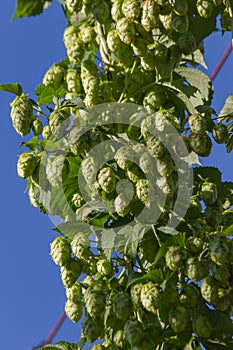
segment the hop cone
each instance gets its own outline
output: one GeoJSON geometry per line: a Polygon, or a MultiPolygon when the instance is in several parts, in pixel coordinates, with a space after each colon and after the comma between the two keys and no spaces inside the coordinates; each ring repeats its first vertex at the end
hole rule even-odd
{"type": "Polygon", "coordinates": [[[56,91],[62,85],[64,76],[64,71],[62,67],[58,65],[55,64],[47,71],[43,79],[43,84],[46,85],[47,85],[55,89],[56,91]]]}
{"type": "Polygon", "coordinates": [[[65,0],[65,4],[68,10],[73,13],[73,12],[77,13],[81,10],[82,4],[82,0],[65,0]]]}
{"type": "Polygon", "coordinates": [[[130,295],[131,295],[131,299],[132,303],[138,307],[141,307],[142,303],[141,302],[141,296],[142,286],[144,286],[140,283],[136,283],[138,284],[134,284],[131,288],[130,295]]]}
{"type": "Polygon", "coordinates": [[[156,285],[152,282],[148,282],[142,286],[141,295],[141,301],[143,306],[146,310],[156,314],[158,306],[159,306],[160,294],[159,290],[156,285]]]}
{"type": "Polygon", "coordinates": [[[212,130],[212,135],[215,141],[219,144],[225,143],[227,141],[228,137],[228,129],[226,125],[222,123],[217,123],[212,130]]]}
{"type": "Polygon", "coordinates": [[[14,127],[16,131],[20,136],[24,136],[28,134],[30,131],[31,124],[33,116],[33,106],[31,101],[23,94],[24,95],[18,96],[17,96],[13,102],[11,104],[11,115],[13,127],[14,127]]]}
{"type": "Polygon", "coordinates": [[[69,262],[64,266],[61,267],[61,278],[63,283],[66,288],[69,288],[73,286],[79,277],[82,271],[82,266],[79,261],[71,258],[69,262]]]}
{"type": "Polygon", "coordinates": [[[210,154],[212,147],[212,142],[210,138],[207,134],[201,134],[191,133],[189,138],[190,144],[191,149],[199,155],[203,157],[208,157],[210,154]]]}
{"type": "Polygon", "coordinates": [[[67,240],[66,240],[62,237],[60,236],[56,238],[55,239],[50,245],[50,254],[54,262],[59,266],[65,266],[69,263],[70,259],[70,246],[67,240]]]}
{"type": "Polygon", "coordinates": [[[208,205],[212,205],[217,200],[218,196],[218,190],[216,184],[207,181],[203,183],[200,190],[200,194],[201,198],[207,206],[208,205]]]}
{"type": "Polygon", "coordinates": [[[168,266],[172,271],[176,271],[177,270],[183,266],[183,263],[187,255],[186,251],[181,247],[179,246],[170,246],[165,256],[166,262],[168,266]]]}
{"type": "Polygon", "coordinates": [[[125,17],[136,20],[139,17],[141,10],[140,6],[140,2],[137,0],[124,0],[122,6],[122,11],[125,17]]]}
{"type": "Polygon", "coordinates": [[[115,155],[115,159],[119,167],[125,170],[131,166],[132,166],[135,156],[135,152],[134,154],[133,150],[126,146],[122,146],[124,147],[119,148],[115,155]]]}
{"type": "Polygon", "coordinates": [[[67,316],[71,321],[75,323],[79,321],[81,319],[82,315],[82,305],[80,303],[76,302],[76,303],[73,301],[68,299],[66,302],[65,307],[65,311],[67,316]]]}
{"type": "Polygon", "coordinates": [[[43,130],[43,125],[41,121],[37,119],[35,119],[32,124],[32,130],[35,136],[37,136],[41,134],[43,130]]]}
{"type": "Polygon", "coordinates": [[[17,170],[19,177],[24,178],[31,176],[34,171],[35,170],[38,163],[38,156],[35,154],[31,152],[23,152],[19,157],[17,165],[17,170]]]}
{"type": "Polygon", "coordinates": [[[69,115],[68,111],[64,109],[60,110],[59,109],[55,109],[51,114],[49,118],[49,125],[51,132],[55,137],[59,138],[65,135],[65,131],[69,125],[70,121],[69,119],[69,115]]]}
{"type": "Polygon", "coordinates": [[[89,244],[90,244],[88,238],[84,236],[84,234],[80,232],[79,231],[74,237],[71,243],[72,250],[75,257],[84,261],[89,262],[91,261],[93,257],[93,253],[90,251],[89,244]]]}
{"type": "Polygon", "coordinates": [[[97,266],[97,270],[100,274],[102,276],[108,276],[112,275],[113,271],[113,269],[111,263],[109,261],[104,259],[100,259],[99,261],[98,259],[97,266]]]}
{"type": "Polygon", "coordinates": [[[89,185],[93,185],[96,179],[96,174],[97,166],[95,161],[93,157],[86,157],[88,158],[84,159],[81,166],[82,166],[82,172],[84,177],[86,181],[89,185]]]}
{"type": "Polygon", "coordinates": [[[95,290],[91,287],[90,286],[85,294],[85,304],[87,312],[89,313],[91,317],[95,318],[103,312],[105,308],[105,296],[100,292],[102,291],[95,290]]]}
{"type": "Polygon", "coordinates": [[[49,181],[52,186],[57,187],[61,186],[62,185],[62,181],[67,177],[69,170],[69,164],[65,156],[61,155],[57,156],[51,155],[48,160],[46,168],[46,174],[49,181]]]}
{"type": "Polygon", "coordinates": [[[46,210],[42,204],[41,199],[41,189],[37,186],[32,184],[29,189],[28,194],[30,201],[31,205],[35,207],[39,208],[42,213],[46,213],[46,210]]]}
{"type": "Polygon", "coordinates": [[[67,70],[66,78],[67,88],[69,92],[78,93],[80,93],[82,90],[82,88],[80,76],[77,71],[78,70],[72,69],[71,68],[67,70]]]}
{"type": "Polygon", "coordinates": [[[81,286],[79,282],[75,282],[73,286],[69,288],[66,289],[66,293],[67,299],[68,299],[74,302],[77,302],[81,296],[81,286]]]}
{"type": "Polygon", "coordinates": [[[116,180],[115,175],[112,169],[108,167],[106,167],[101,169],[98,175],[98,182],[101,187],[105,192],[110,193],[115,190],[116,180]]]}

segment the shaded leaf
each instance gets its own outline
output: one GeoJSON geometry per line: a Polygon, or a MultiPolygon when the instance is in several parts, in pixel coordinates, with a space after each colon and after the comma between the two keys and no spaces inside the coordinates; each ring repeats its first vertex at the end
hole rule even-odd
{"type": "Polygon", "coordinates": [[[223,107],[220,112],[218,118],[219,121],[223,122],[227,122],[233,120],[233,94],[232,94],[228,96],[223,107]]]}
{"type": "Polygon", "coordinates": [[[15,12],[13,16],[12,20],[15,20],[16,18],[32,16],[38,15],[42,13],[44,9],[45,9],[50,5],[52,0],[18,0],[17,3],[15,12]]]}
{"type": "Polygon", "coordinates": [[[81,232],[86,233],[90,232],[90,226],[86,223],[82,221],[74,221],[72,222],[68,222],[60,224],[54,228],[53,229],[53,230],[58,232],[71,239],[75,236],[75,234],[81,231],[81,232]]]}
{"type": "Polygon", "coordinates": [[[114,230],[112,229],[107,229],[103,231],[101,237],[101,248],[102,248],[105,255],[108,260],[110,261],[113,248],[114,248],[115,240],[115,236],[116,234],[114,230]]]}
{"type": "Polygon", "coordinates": [[[3,91],[10,92],[19,96],[23,93],[23,90],[21,85],[17,83],[14,83],[10,84],[0,84],[0,90],[3,91]]]}
{"type": "Polygon", "coordinates": [[[212,167],[197,167],[193,169],[194,179],[195,182],[199,182],[202,181],[201,179],[216,183],[216,184],[220,190],[221,184],[221,176],[222,174],[218,168],[212,167]]]}

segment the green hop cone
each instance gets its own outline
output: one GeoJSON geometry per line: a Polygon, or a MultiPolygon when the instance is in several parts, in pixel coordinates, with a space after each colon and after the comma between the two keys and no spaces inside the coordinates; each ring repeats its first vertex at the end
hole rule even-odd
{"type": "Polygon", "coordinates": [[[116,180],[114,172],[110,167],[104,167],[99,171],[98,178],[98,182],[103,191],[107,192],[105,193],[110,193],[114,191],[115,189],[116,184],[116,180]]]}
{"type": "Polygon", "coordinates": [[[83,161],[81,165],[82,169],[82,172],[84,177],[86,181],[89,185],[93,185],[96,180],[97,166],[94,158],[92,157],[86,157],[83,161]]]}
{"type": "Polygon", "coordinates": [[[69,288],[66,289],[66,293],[67,299],[72,300],[70,301],[76,302],[78,301],[82,294],[81,293],[81,286],[79,282],[75,282],[73,286],[69,288]]]}
{"type": "Polygon", "coordinates": [[[124,17],[122,10],[122,6],[123,0],[114,0],[114,2],[112,4],[111,11],[112,19],[116,22],[122,18],[123,17],[124,17]]]}
{"type": "Polygon", "coordinates": [[[114,157],[119,167],[123,169],[123,170],[127,170],[133,164],[135,157],[135,155],[133,151],[130,147],[126,146],[122,146],[122,147],[118,149],[114,157]]]}
{"type": "Polygon", "coordinates": [[[18,176],[22,178],[27,178],[32,175],[38,164],[38,160],[39,160],[38,156],[34,153],[30,152],[23,152],[19,157],[17,164],[17,168],[18,176]]]}
{"type": "Polygon", "coordinates": [[[69,262],[66,265],[62,266],[61,267],[61,278],[65,288],[71,288],[75,283],[79,277],[82,271],[82,267],[81,262],[73,258],[71,258],[69,262]]]}
{"type": "Polygon", "coordinates": [[[216,280],[217,281],[223,283],[227,283],[227,282],[229,278],[229,271],[228,267],[226,263],[222,263],[221,265],[215,264],[217,263],[213,263],[210,265],[211,271],[213,275],[216,280]]]}
{"type": "Polygon", "coordinates": [[[80,30],[79,35],[83,43],[84,42],[86,44],[91,43],[96,40],[95,39],[96,33],[93,27],[86,23],[84,23],[80,26],[80,30]]]}
{"type": "Polygon", "coordinates": [[[69,164],[67,159],[62,155],[54,156],[56,155],[51,155],[48,160],[46,168],[46,172],[47,178],[52,186],[55,187],[60,187],[67,176],[69,172],[69,164]]]}
{"type": "Polygon", "coordinates": [[[149,195],[149,184],[147,179],[138,179],[136,183],[136,193],[140,201],[146,205],[147,203],[148,205],[149,195]]]}
{"type": "Polygon", "coordinates": [[[50,244],[50,254],[54,262],[60,267],[65,266],[69,263],[71,256],[70,244],[69,244],[67,240],[60,236],[58,237],[56,237],[54,241],[50,244]]]}
{"type": "Polygon", "coordinates": [[[119,36],[122,42],[128,45],[129,44],[132,42],[135,35],[135,27],[133,21],[127,18],[121,18],[116,24],[116,29],[119,36]]]}
{"type": "Polygon", "coordinates": [[[93,255],[93,254],[90,250],[90,243],[88,237],[86,236],[81,232],[78,232],[74,237],[71,243],[71,246],[74,256],[81,260],[88,262],[92,259],[93,255]]]}
{"type": "Polygon", "coordinates": [[[216,208],[215,205],[211,205],[213,206],[207,206],[204,212],[206,221],[209,226],[213,228],[217,228],[220,224],[222,219],[222,212],[218,209],[220,208],[216,208]]]}
{"type": "Polygon", "coordinates": [[[196,43],[193,33],[189,31],[188,31],[185,33],[181,34],[178,40],[178,44],[180,49],[183,54],[188,55],[193,53],[196,48],[196,43]]]}
{"type": "Polygon", "coordinates": [[[145,284],[143,284],[141,292],[141,301],[143,306],[146,310],[155,314],[157,313],[157,310],[159,306],[160,296],[160,292],[157,286],[152,282],[148,282],[145,284]]]}
{"type": "Polygon", "coordinates": [[[148,150],[152,156],[159,159],[163,157],[165,153],[166,149],[164,145],[160,139],[156,137],[152,136],[149,136],[146,142],[146,143],[148,150]]]}
{"type": "Polygon", "coordinates": [[[35,136],[36,136],[40,135],[43,131],[43,124],[40,120],[36,119],[35,119],[32,124],[32,130],[35,136]]]}
{"type": "Polygon", "coordinates": [[[169,315],[169,322],[171,326],[175,333],[179,333],[183,331],[185,328],[187,324],[189,319],[188,314],[185,307],[181,305],[178,305],[170,310],[169,315]]]}
{"type": "Polygon", "coordinates": [[[135,183],[144,176],[144,175],[140,168],[135,164],[134,164],[129,168],[127,170],[127,175],[130,180],[131,181],[135,183]]]}
{"type": "Polygon", "coordinates": [[[46,73],[43,79],[43,84],[47,86],[49,86],[56,90],[62,85],[64,77],[64,70],[61,66],[54,64],[53,66],[49,68],[49,69],[46,73]]]}
{"type": "Polygon", "coordinates": [[[82,0],[65,0],[65,4],[69,12],[70,11],[72,14],[73,12],[77,13],[81,10],[82,4],[82,0]]]}
{"type": "Polygon", "coordinates": [[[141,9],[140,2],[137,0],[124,0],[122,6],[122,11],[125,17],[128,18],[135,20],[140,16],[141,9]]]}
{"type": "Polygon", "coordinates": [[[212,13],[213,7],[212,2],[208,0],[197,0],[196,5],[197,11],[201,17],[205,18],[206,19],[210,17],[212,13]]]}
{"type": "Polygon", "coordinates": [[[95,318],[97,317],[104,311],[105,307],[105,302],[106,302],[104,294],[101,291],[95,290],[94,291],[92,287],[89,287],[87,291],[85,293],[84,299],[87,312],[89,313],[91,317],[95,318]]]}
{"type": "Polygon", "coordinates": [[[207,123],[205,119],[201,115],[197,114],[194,114],[190,116],[189,119],[188,119],[191,131],[197,134],[201,134],[205,133],[205,132],[207,128],[207,123]]]}
{"type": "Polygon", "coordinates": [[[108,277],[112,275],[113,271],[112,264],[111,265],[110,261],[104,259],[100,259],[99,261],[98,259],[97,266],[97,270],[101,276],[108,276],[108,277]]]}
{"type": "Polygon", "coordinates": [[[215,236],[210,238],[209,250],[210,252],[210,257],[212,261],[219,265],[221,265],[226,262],[228,261],[229,249],[229,245],[227,237],[223,236],[219,236],[217,235],[215,236]]]}
{"type": "Polygon", "coordinates": [[[69,92],[78,93],[79,93],[83,90],[82,89],[80,74],[76,71],[78,70],[72,69],[71,68],[67,70],[66,77],[67,88],[69,92]]]}
{"type": "Polygon", "coordinates": [[[186,242],[186,247],[189,252],[193,254],[197,254],[201,252],[203,248],[204,243],[202,239],[198,237],[192,237],[194,236],[190,237],[189,237],[186,242]]]}
{"type": "Polygon", "coordinates": [[[187,32],[187,31],[189,27],[189,17],[186,15],[182,16],[174,15],[172,19],[172,26],[175,31],[179,33],[183,33],[187,32]]]}
{"type": "Polygon", "coordinates": [[[200,302],[200,298],[201,296],[198,287],[192,283],[188,283],[190,284],[185,284],[181,291],[180,296],[180,302],[186,306],[188,308],[195,309],[200,302]]]}
{"type": "Polygon", "coordinates": [[[101,344],[94,344],[94,347],[93,345],[92,350],[105,350],[106,348],[101,344]]]}
{"type": "Polygon", "coordinates": [[[133,304],[134,305],[139,308],[142,306],[141,299],[141,293],[143,285],[144,284],[138,283],[137,284],[133,284],[130,291],[131,299],[131,300],[133,304]]]}
{"type": "Polygon", "coordinates": [[[143,105],[147,108],[148,107],[153,110],[155,110],[159,109],[162,105],[166,103],[167,100],[166,95],[163,88],[159,87],[157,89],[157,87],[152,90],[154,91],[149,91],[145,96],[143,101],[143,105]]]}
{"type": "Polygon", "coordinates": [[[133,346],[137,345],[141,341],[143,334],[143,329],[141,323],[140,323],[136,320],[127,320],[124,326],[124,330],[127,341],[129,342],[131,346],[133,346]]]}
{"type": "Polygon", "coordinates": [[[56,109],[50,114],[49,121],[49,125],[52,135],[56,137],[56,138],[60,138],[63,136],[64,136],[66,130],[69,125],[70,121],[69,116],[70,115],[68,111],[68,110],[63,109],[59,110],[60,109],[56,109]]]}
{"type": "Polygon", "coordinates": [[[187,256],[187,252],[182,247],[178,246],[170,246],[165,256],[167,266],[173,271],[175,271],[181,268],[182,267],[187,256]]]}
{"type": "Polygon", "coordinates": [[[129,296],[128,293],[122,292],[118,294],[113,298],[113,310],[117,317],[121,320],[126,321],[129,317],[131,313],[131,301],[129,296]]]}
{"type": "Polygon", "coordinates": [[[203,299],[209,303],[213,303],[217,300],[218,294],[218,286],[216,280],[211,276],[206,276],[202,281],[201,286],[200,288],[203,299]]]}
{"type": "Polygon", "coordinates": [[[82,327],[84,335],[87,337],[90,342],[94,342],[95,340],[100,339],[102,338],[103,332],[104,327],[101,320],[97,319],[94,319],[88,314],[87,313],[82,323],[82,327]]]}
{"type": "Polygon", "coordinates": [[[66,28],[64,32],[63,39],[67,50],[67,54],[70,61],[70,63],[79,64],[81,60],[83,57],[85,50],[85,45],[80,39],[78,31],[76,27],[71,25],[66,28]]]}
{"type": "Polygon", "coordinates": [[[80,208],[85,202],[83,198],[80,193],[75,193],[72,197],[72,203],[76,208],[80,208]]]}
{"type": "Polygon", "coordinates": [[[107,43],[108,47],[111,52],[115,52],[121,48],[122,43],[118,35],[117,31],[113,29],[114,30],[110,30],[107,35],[107,43]]]}
{"type": "Polygon", "coordinates": [[[33,118],[33,106],[32,101],[28,99],[26,95],[22,94],[21,96],[17,96],[11,104],[10,103],[11,109],[11,117],[13,126],[18,134],[21,136],[25,136],[25,135],[29,134],[32,120],[33,118]]]}
{"type": "Polygon", "coordinates": [[[48,140],[52,135],[52,133],[49,125],[47,125],[43,127],[42,135],[45,140],[48,140]]]}
{"type": "Polygon", "coordinates": [[[228,129],[226,125],[222,123],[219,123],[215,125],[212,130],[212,135],[216,143],[217,142],[219,144],[225,144],[228,138],[228,129]]]}
{"type": "Polygon", "coordinates": [[[204,338],[209,338],[211,333],[212,329],[211,325],[207,317],[207,316],[200,314],[193,319],[192,324],[193,331],[196,335],[197,337],[204,338]]]}
{"type": "Polygon", "coordinates": [[[82,305],[79,303],[72,301],[68,299],[65,304],[65,311],[68,318],[74,323],[76,323],[81,319],[82,315],[82,305]]]}
{"type": "Polygon", "coordinates": [[[126,335],[124,331],[123,330],[119,330],[114,334],[113,339],[114,344],[116,347],[116,349],[125,349],[129,347],[129,345],[126,339],[126,335]]]}
{"type": "Polygon", "coordinates": [[[88,136],[85,132],[85,134],[80,134],[80,129],[76,127],[73,127],[70,132],[69,135],[68,140],[70,149],[73,154],[77,156],[80,155],[87,150],[89,146],[88,141],[88,136]]]}
{"type": "Polygon", "coordinates": [[[203,200],[206,205],[211,205],[215,203],[218,197],[218,191],[217,186],[216,184],[211,182],[205,181],[202,185],[200,189],[200,196],[202,200],[203,200]]]}
{"type": "Polygon", "coordinates": [[[31,205],[35,207],[39,208],[39,209],[42,213],[46,213],[46,210],[43,205],[41,201],[41,191],[40,187],[39,187],[35,185],[31,184],[31,185],[29,189],[28,194],[30,202],[31,205]]]}
{"type": "Polygon", "coordinates": [[[175,13],[179,16],[183,16],[187,13],[188,9],[188,2],[185,0],[175,0],[173,8],[175,13]]]}
{"type": "Polygon", "coordinates": [[[207,157],[210,155],[212,147],[212,142],[210,138],[207,134],[199,135],[201,134],[191,133],[189,138],[190,144],[191,149],[199,155],[203,157],[207,157]]]}
{"type": "Polygon", "coordinates": [[[195,281],[195,282],[199,282],[201,279],[205,277],[208,272],[208,270],[205,265],[196,258],[194,257],[190,257],[186,262],[186,272],[189,279],[195,281]]]}
{"type": "Polygon", "coordinates": [[[158,24],[158,16],[160,11],[160,7],[159,6],[156,2],[152,0],[148,0],[143,4],[142,9],[141,19],[141,23],[146,30],[149,31],[155,28],[158,24]]]}

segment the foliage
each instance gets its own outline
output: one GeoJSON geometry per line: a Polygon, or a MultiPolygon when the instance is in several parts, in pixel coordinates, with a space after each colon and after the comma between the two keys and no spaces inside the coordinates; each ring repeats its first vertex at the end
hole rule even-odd
{"type": "MultiPolygon", "coordinates": [[[[222,182],[220,171],[213,167],[200,167],[199,157],[209,157],[213,142],[225,144],[227,152],[232,151],[233,139],[233,95],[229,96],[218,117],[211,107],[213,92],[211,81],[197,66],[204,63],[203,40],[216,30],[216,18],[221,17],[222,31],[231,30],[229,22],[232,18],[231,1],[147,0],[62,0],[61,2],[67,21],[63,39],[68,54],[63,61],[51,66],[35,90],[37,101],[30,99],[19,84],[1,84],[0,89],[17,95],[11,106],[12,123],[18,135],[29,137],[21,144],[29,149],[21,154],[18,163],[18,175],[26,180],[31,204],[47,215],[61,217],[62,223],[53,229],[61,234],[51,243],[51,257],[61,270],[61,279],[66,289],[67,301],[65,307],[66,314],[74,322],[82,322],[82,331],[79,342],[75,344],[63,342],[43,347],[48,350],[63,350],[82,349],[88,344],[94,349],[153,349],[211,349],[231,349],[233,328],[231,318],[233,314],[233,243],[230,238],[233,232],[233,183],[222,182]],[[90,345],[98,339],[101,344],[90,345]]],[[[40,14],[51,2],[18,0],[13,19],[40,14]]]]}

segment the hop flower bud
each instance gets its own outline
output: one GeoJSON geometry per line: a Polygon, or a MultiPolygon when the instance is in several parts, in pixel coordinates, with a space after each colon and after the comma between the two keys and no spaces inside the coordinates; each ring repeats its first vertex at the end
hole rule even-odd
{"type": "Polygon", "coordinates": [[[209,303],[213,303],[217,300],[218,294],[218,288],[217,284],[215,280],[212,276],[206,276],[202,281],[200,290],[201,290],[202,297],[209,303]]]}
{"type": "Polygon", "coordinates": [[[71,251],[70,250],[70,246],[67,240],[60,236],[59,236],[55,238],[55,239],[50,245],[50,254],[54,262],[59,266],[64,266],[68,264],[70,260],[70,255],[71,251]]]}
{"type": "Polygon", "coordinates": [[[165,256],[166,262],[166,263],[171,270],[174,271],[175,271],[182,267],[185,259],[186,259],[187,255],[186,251],[181,247],[179,246],[170,246],[165,256]]]}
{"type": "Polygon", "coordinates": [[[69,113],[68,111],[64,109],[60,110],[59,109],[55,109],[50,115],[49,120],[49,125],[52,135],[53,135],[58,138],[60,138],[63,136],[64,136],[66,130],[69,125],[70,121],[69,117],[69,113]]]}
{"type": "Polygon", "coordinates": [[[75,323],[79,321],[81,319],[82,315],[82,305],[80,303],[76,303],[73,301],[68,299],[66,302],[65,307],[65,311],[67,316],[71,321],[75,323]]]}
{"type": "Polygon", "coordinates": [[[47,140],[51,137],[52,133],[49,125],[47,125],[43,127],[42,135],[45,140],[47,140]]]}
{"type": "Polygon", "coordinates": [[[62,67],[56,64],[49,68],[49,69],[46,73],[43,79],[43,84],[51,87],[56,90],[62,85],[64,76],[64,71],[62,67]]]}
{"type": "Polygon", "coordinates": [[[210,239],[210,242],[209,247],[211,260],[217,264],[220,265],[228,261],[229,250],[229,246],[227,238],[224,236],[214,236],[214,237],[210,239]]]}
{"type": "Polygon", "coordinates": [[[158,17],[160,10],[160,9],[159,5],[152,0],[148,0],[147,2],[143,4],[142,8],[141,23],[146,30],[149,31],[155,28],[158,24],[158,17]]]}
{"type": "Polygon", "coordinates": [[[14,127],[16,131],[20,136],[24,136],[28,134],[30,131],[31,124],[33,117],[33,105],[31,101],[23,94],[21,96],[17,96],[11,104],[11,115],[13,127],[14,127]]]}
{"type": "Polygon", "coordinates": [[[38,157],[35,153],[29,152],[23,152],[19,157],[17,165],[17,171],[20,178],[21,176],[24,180],[25,179],[31,175],[32,175],[38,163],[38,157]]]}
{"type": "Polygon", "coordinates": [[[139,283],[135,284],[133,284],[133,287],[132,285],[130,292],[132,303],[139,308],[140,308],[142,304],[141,301],[141,293],[143,284],[139,283]]]}
{"type": "Polygon", "coordinates": [[[207,205],[211,205],[215,203],[218,197],[218,190],[216,184],[211,182],[205,181],[202,185],[200,190],[200,194],[201,198],[204,202],[207,205]]]}
{"type": "Polygon", "coordinates": [[[93,287],[89,287],[85,293],[85,298],[84,296],[85,302],[85,304],[87,312],[89,313],[91,317],[95,318],[103,312],[105,308],[105,298],[104,294],[100,291],[93,289],[93,287]]]}
{"type": "Polygon", "coordinates": [[[214,139],[218,144],[222,144],[226,142],[228,138],[228,129],[226,125],[222,123],[219,123],[213,127],[212,131],[212,135],[214,139]]]}
{"type": "Polygon", "coordinates": [[[46,172],[47,178],[52,186],[56,187],[60,187],[67,176],[69,171],[69,164],[67,159],[62,155],[57,156],[51,155],[48,160],[46,168],[46,172]]]}
{"type": "Polygon", "coordinates": [[[93,259],[93,254],[90,250],[90,243],[88,237],[86,236],[81,232],[78,232],[74,237],[71,243],[71,246],[74,256],[81,260],[88,262],[90,262],[91,259],[93,259]]]}
{"type": "Polygon", "coordinates": [[[122,6],[122,11],[125,17],[128,18],[135,20],[140,16],[141,9],[140,7],[140,3],[136,0],[124,0],[122,6]]]}
{"type": "Polygon", "coordinates": [[[81,92],[82,90],[81,80],[80,76],[77,71],[78,70],[72,69],[71,68],[67,70],[66,78],[67,88],[69,92],[77,93],[77,94],[81,92]]]}
{"type": "Polygon", "coordinates": [[[203,157],[208,157],[210,154],[212,147],[212,142],[210,138],[207,134],[201,134],[191,133],[189,138],[190,144],[191,149],[199,155],[203,157]]]}
{"type": "Polygon", "coordinates": [[[80,275],[82,271],[82,266],[79,261],[71,258],[69,262],[64,266],[61,267],[61,278],[63,283],[66,288],[69,288],[73,286],[80,275]]]}
{"type": "Polygon", "coordinates": [[[110,193],[114,191],[115,189],[116,184],[116,180],[115,175],[113,171],[110,167],[105,167],[101,169],[98,175],[98,182],[101,187],[105,192],[110,193]]]}
{"type": "Polygon", "coordinates": [[[82,0],[65,0],[65,4],[68,10],[72,13],[74,12],[77,13],[81,10],[82,4],[82,0]]]}
{"type": "Polygon", "coordinates": [[[123,330],[119,330],[114,334],[113,339],[114,345],[118,346],[117,347],[117,349],[124,349],[128,348],[129,345],[126,339],[126,336],[124,331],[123,330]]]}
{"type": "Polygon", "coordinates": [[[122,42],[126,44],[130,44],[132,41],[135,35],[135,27],[133,21],[127,18],[121,18],[116,24],[116,29],[119,36],[122,42]]]}
{"type": "Polygon", "coordinates": [[[208,272],[208,271],[204,264],[200,262],[197,258],[193,257],[192,257],[188,259],[186,263],[186,270],[188,278],[196,282],[200,281],[208,272]]]}
{"type": "Polygon", "coordinates": [[[156,285],[152,282],[148,282],[142,286],[141,297],[141,301],[143,306],[146,310],[151,312],[155,314],[157,313],[158,305],[159,307],[160,294],[159,290],[156,285]]]}
{"type": "Polygon", "coordinates": [[[37,119],[35,119],[32,124],[32,130],[35,136],[37,136],[41,134],[43,130],[43,125],[41,121],[37,119]]]}
{"type": "Polygon", "coordinates": [[[196,307],[200,302],[200,293],[198,288],[193,284],[185,284],[181,291],[180,296],[180,302],[189,308],[193,309],[197,308],[196,307]]]}
{"type": "Polygon", "coordinates": [[[68,299],[74,302],[77,302],[81,296],[81,286],[79,282],[75,282],[73,286],[69,288],[66,289],[66,293],[67,299],[68,299]]]}
{"type": "Polygon", "coordinates": [[[108,276],[112,275],[113,271],[112,265],[111,264],[108,260],[100,259],[99,261],[98,259],[97,266],[97,270],[100,274],[100,275],[104,276],[108,276]]]}
{"type": "Polygon", "coordinates": [[[83,161],[81,165],[83,175],[86,181],[89,185],[93,185],[96,179],[97,165],[95,159],[92,157],[86,157],[83,161]]]}
{"type": "Polygon", "coordinates": [[[131,312],[131,304],[129,295],[126,293],[123,292],[116,295],[113,300],[113,310],[117,317],[121,320],[125,321],[128,319],[131,312]]]}
{"type": "Polygon", "coordinates": [[[205,132],[207,128],[207,123],[205,119],[205,118],[198,114],[194,114],[190,116],[189,119],[188,119],[191,131],[197,134],[201,134],[205,133],[205,132]]]}

